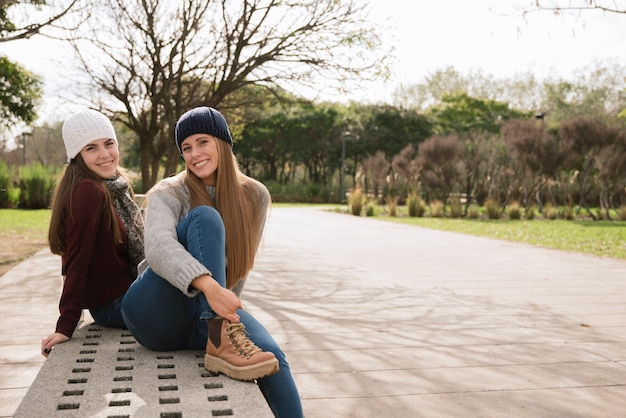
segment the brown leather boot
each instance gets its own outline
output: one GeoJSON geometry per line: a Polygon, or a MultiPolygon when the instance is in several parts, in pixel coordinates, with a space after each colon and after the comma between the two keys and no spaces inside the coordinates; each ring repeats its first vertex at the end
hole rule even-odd
{"type": "Polygon", "coordinates": [[[219,372],[237,380],[250,381],[277,373],[279,369],[279,364],[273,353],[263,351],[252,342],[246,334],[244,325],[240,323],[235,324],[222,318],[208,319],[208,335],[205,358],[205,369],[212,372],[219,372]]]}

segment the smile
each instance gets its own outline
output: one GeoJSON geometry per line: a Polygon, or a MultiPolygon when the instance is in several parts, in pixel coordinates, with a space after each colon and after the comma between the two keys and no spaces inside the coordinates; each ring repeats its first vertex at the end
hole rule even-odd
{"type": "Polygon", "coordinates": [[[208,164],[209,161],[208,160],[204,160],[193,164],[194,167],[196,168],[200,168],[207,164],[208,164]]]}

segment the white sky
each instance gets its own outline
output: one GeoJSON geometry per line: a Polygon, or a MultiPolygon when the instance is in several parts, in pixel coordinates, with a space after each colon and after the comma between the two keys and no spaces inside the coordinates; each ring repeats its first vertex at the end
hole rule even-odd
{"type": "MultiPolygon", "coordinates": [[[[529,70],[541,78],[550,74],[567,77],[598,59],[616,59],[626,66],[626,16],[622,14],[605,14],[593,11],[584,12],[578,17],[570,15],[557,17],[549,13],[533,14],[521,19],[515,8],[531,0],[369,0],[373,19],[396,28],[383,34],[388,46],[394,45],[397,61],[392,69],[392,78],[386,83],[372,83],[357,91],[350,99],[369,101],[388,100],[392,91],[401,84],[420,83],[425,76],[450,65],[462,72],[479,69],[498,77],[509,77],[529,70]]],[[[0,44],[0,52],[21,63],[30,70],[45,77],[44,105],[40,112],[44,120],[62,120],[67,114],[67,108],[55,98],[59,89],[59,80],[63,79],[63,54],[56,42],[40,37],[35,37],[28,40],[0,44]]]]}
{"type": "MultiPolygon", "coordinates": [[[[548,12],[530,14],[524,19],[519,12],[521,5],[528,4],[531,0],[417,0],[409,2],[404,0],[370,0],[374,15],[396,23],[396,32],[387,34],[388,38],[395,37],[397,62],[390,82],[383,86],[373,86],[365,91],[367,95],[374,92],[383,97],[402,83],[417,83],[436,70],[451,66],[460,71],[480,69],[499,78],[511,77],[518,73],[529,71],[542,78],[548,75],[570,77],[574,72],[591,64],[594,60],[616,59],[626,66],[626,15],[586,11],[575,16],[571,11],[568,15],[556,16],[548,12]]],[[[622,3],[624,9],[624,0],[617,0],[622,3]]]]}

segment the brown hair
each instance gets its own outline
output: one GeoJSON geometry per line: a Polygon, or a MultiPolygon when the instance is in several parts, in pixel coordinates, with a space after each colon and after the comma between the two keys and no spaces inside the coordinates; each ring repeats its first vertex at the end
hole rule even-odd
{"type": "MultiPolygon", "coordinates": [[[[104,187],[104,181],[87,167],[81,155],[79,153],[64,169],[60,175],[52,195],[51,204],[52,211],[48,236],[49,245],[52,253],[62,255],[66,252],[65,232],[61,226],[62,215],[67,203],[71,200],[73,191],[79,182],[85,180],[103,185],[105,191],[107,204],[102,208],[98,208],[103,212],[108,209],[110,213],[111,224],[110,229],[117,244],[123,242],[123,238],[121,229],[117,220],[116,212],[108,188],[104,187]]],[[[118,167],[118,174],[128,180],[126,173],[122,168],[118,167]]],[[[132,188],[130,188],[131,198],[133,194],[132,188]]]]}
{"type": "Polygon", "coordinates": [[[250,178],[245,175],[240,171],[235,157],[229,144],[222,140],[216,139],[218,154],[218,164],[216,186],[216,200],[215,205],[211,200],[205,186],[200,179],[188,169],[185,181],[189,189],[191,208],[203,205],[215,207],[223,219],[226,235],[226,253],[228,257],[228,264],[226,282],[226,287],[230,289],[252,269],[257,248],[261,233],[261,202],[257,191],[250,178]]]}

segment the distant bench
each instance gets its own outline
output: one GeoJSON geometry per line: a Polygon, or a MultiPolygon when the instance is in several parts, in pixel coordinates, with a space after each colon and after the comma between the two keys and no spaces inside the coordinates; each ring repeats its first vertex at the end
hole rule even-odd
{"type": "Polygon", "coordinates": [[[128,331],[102,327],[91,322],[78,328],[70,341],[56,345],[47,359],[13,417],[20,418],[45,417],[90,417],[105,418],[138,417],[162,418],[228,416],[261,418],[273,416],[256,383],[235,381],[225,376],[209,372],[204,369],[204,352],[195,351],[156,352],[148,350],[138,344],[128,331]]]}

